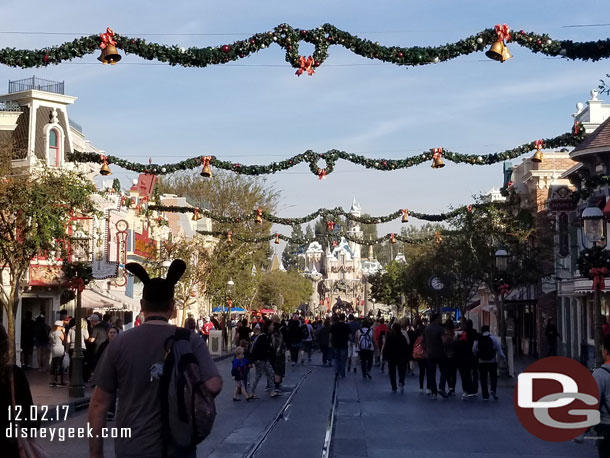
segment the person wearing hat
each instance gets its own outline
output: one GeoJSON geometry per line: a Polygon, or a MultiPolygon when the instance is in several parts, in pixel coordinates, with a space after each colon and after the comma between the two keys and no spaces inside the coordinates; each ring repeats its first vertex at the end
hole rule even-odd
{"type": "Polygon", "coordinates": [[[94,313],[86,319],[91,323],[91,330],[88,341],[91,343],[90,370],[92,372],[94,371],[97,364],[97,355],[102,344],[108,340],[107,330],[102,321],[97,313],[94,313]]]}
{"type": "Polygon", "coordinates": [[[64,344],[65,336],[64,323],[60,320],[55,321],[53,329],[49,335],[51,350],[51,354],[52,358],[51,363],[51,377],[50,386],[55,388],[58,384],[65,387],[63,376],[64,371],[62,366],[65,349],[64,344]]]}
{"type": "MultiPolygon", "coordinates": [[[[95,387],[89,406],[88,419],[92,432],[89,442],[90,458],[103,458],[103,445],[102,430],[106,425],[107,413],[114,395],[118,390],[119,396],[116,423],[117,428],[131,428],[130,438],[114,438],[116,458],[137,457],[160,457],[164,448],[161,415],[160,382],[166,350],[166,343],[175,333],[176,327],[168,323],[174,309],[174,288],[186,269],[186,264],[181,260],[174,260],[170,266],[166,278],[150,278],[145,269],[138,263],[127,263],[125,268],[141,280],[144,285],[141,302],[144,324],[118,335],[109,343],[98,364],[94,376],[95,387]]],[[[192,333],[190,339],[192,351],[198,362],[205,388],[214,397],[222,390],[222,380],[203,340],[192,333]]],[[[166,446],[168,458],[196,458],[196,448],[183,450],[170,443],[166,446]]]]}

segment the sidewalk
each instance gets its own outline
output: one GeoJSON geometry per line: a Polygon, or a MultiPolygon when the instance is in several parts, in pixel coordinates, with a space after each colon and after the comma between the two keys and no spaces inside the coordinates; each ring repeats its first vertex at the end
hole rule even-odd
{"type": "MultiPolygon", "coordinates": [[[[88,407],[92,389],[90,384],[86,384],[85,389],[85,396],[81,398],[69,397],[69,378],[67,373],[64,380],[67,386],[61,386],[53,387],[49,386],[50,378],[49,371],[40,372],[36,369],[26,369],[24,371],[30,386],[31,391],[34,404],[39,406],[44,405],[48,406],[65,405],[70,405],[70,415],[74,414],[75,412],[88,407]]],[[[219,361],[232,356],[232,353],[223,353],[222,355],[213,357],[214,361],[219,361]]]]}

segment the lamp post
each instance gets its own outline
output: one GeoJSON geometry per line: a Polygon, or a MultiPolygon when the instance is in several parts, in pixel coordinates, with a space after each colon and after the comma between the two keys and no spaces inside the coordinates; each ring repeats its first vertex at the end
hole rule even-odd
{"type": "MultiPolygon", "coordinates": [[[[499,293],[498,316],[499,320],[498,325],[498,330],[500,334],[502,350],[506,356],[507,354],[507,344],[505,326],[504,308],[505,302],[505,295],[508,291],[503,283],[499,289],[499,293]]],[[[503,248],[499,247],[495,253],[495,261],[496,271],[502,274],[507,273],[509,253],[503,248]]],[[[498,366],[501,376],[508,376],[508,363],[504,360],[499,363],[498,366]]]]}
{"type": "Polygon", "coordinates": [[[81,294],[84,287],[84,282],[82,278],[75,277],[72,283],[76,293],[75,326],[75,343],[72,361],[70,377],[69,396],[81,398],[85,396],[85,383],[83,375],[84,353],[82,346],[82,299],[81,294]]]}
{"type": "Polygon", "coordinates": [[[372,298],[371,301],[373,305],[373,316],[375,316],[375,307],[376,299],[374,298],[372,298]]]}
{"type": "MultiPolygon", "coordinates": [[[[581,217],[583,224],[583,229],[581,235],[584,235],[582,244],[586,246],[584,238],[594,247],[598,247],[603,248],[606,244],[604,236],[604,215],[600,208],[596,206],[589,206],[583,210],[581,217]]],[[[595,330],[594,339],[595,360],[594,367],[596,368],[602,366],[604,362],[601,349],[603,337],[601,302],[601,291],[603,282],[604,274],[602,269],[596,269],[595,276],[601,277],[600,279],[594,278],[593,284],[594,288],[594,326],[595,330]]]]}
{"type": "Polygon", "coordinates": [[[230,342],[232,341],[231,336],[232,329],[231,328],[231,316],[232,298],[232,294],[235,284],[231,277],[227,283],[227,298],[226,302],[227,308],[227,317],[225,320],[225,327],[227,335],[227,349],[230,349],[230,342]]]}

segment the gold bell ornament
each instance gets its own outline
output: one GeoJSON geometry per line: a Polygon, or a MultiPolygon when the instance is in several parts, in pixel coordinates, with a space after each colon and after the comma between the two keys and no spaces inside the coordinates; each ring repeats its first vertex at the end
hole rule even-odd
{"type": "Polygon", "coordinates": [[[107,159],[107,157],[101,154],[102,166],[100,170],[100,174],[103,176],[111,175],[111,171],[108,164],[107,159]]]}
{"type": "Polygon", "coordinates": [[[106,32],[101,34],[100,35],[100,47],[102,50],[98,60],[104,64],[111,64],[113,65],[120,61],[122,57],[118,52],[116,46],[117,43],[114,39],[115,33],[111,28],[107,27],[106,32]]]}
{"type": "Polygon", "coordinates": [[[258,208],[256,212],[255,223],[258,224],[262,224],[263,220],[262,215],[262,209],[258,208]]]}
{"type": "Polygon", "coordinates": [[[408,211],[407,209],[403,209],[402,212],[402,223],[407,223],[408,221],[408,211]]]}
{"type": "Polygon", "coordinates": [[[228,230],[226,234],[226,240],[227,244],[231,245],[233,241],[232,240],[232,231],[228,230]]]}
{"type": "Polygon", "coordinates": [[[198,221],[202,219],[203,218],[201,214],[200,213],[198,208],[195,208],[193,211],[192,221],[198,221]]]}
{"type": "Polygon", "coordinates": [[[445,166],[445,165],[442,160],[442,158],[443,148],[433,148],[432,151],[432,160],[433,158],[432,168],[441,168],[445,166]]]}
{"type": "Polygon", "coordinates": [[[506,23],[502,25],[498,24],[494,26],[497,36],[497,40],[493,43],[490,49],[485,53],[488,58],[501,62],[505,62],[507,60],[513,58],[505,44],[505,40],[510,40],[510,29],[506,23]]]}
{"type": "Polygon", "coordinates": [[[393,233],[391,233],[390,236],[390,243],[395,244],[396,242],[395,238],[395,234],[393,233]]]}
{"type": "Polygon", "coordinates": [[[532,158],[532,162],[541,163],[543,160],[543,154],[541,150],[543,146],[543,141],[541,140],[536,140],[535,143],[536,151],[533,157],[532,158]]]}
{"type": "Polygon", "coordinates": [[[279,233],[275,233],[275,238],[274,243],[276,244],[280,244],[280,237],[279,233]]]}
{"type": "Polygon", "coordinates": [[[211,156],[202,156],[202,166],[201,176],[204,177],[208,178],[212,176],[212,173],[210,165],[211,160],[211,156]]]}

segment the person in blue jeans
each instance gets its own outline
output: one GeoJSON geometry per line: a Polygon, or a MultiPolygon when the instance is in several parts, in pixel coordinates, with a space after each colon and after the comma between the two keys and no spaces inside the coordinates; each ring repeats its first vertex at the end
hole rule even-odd
{"type": "Polygon", "coordinates": [[[338,317],[334,316],[334,320],[330,330],[331,345],[333,349],[335,360],[336,375],[344,378],[346,375],[346,366],[348,351],[348,344],[351,333],[351,329],[345,321],[346,316],[342,312],[338,317]]]}

